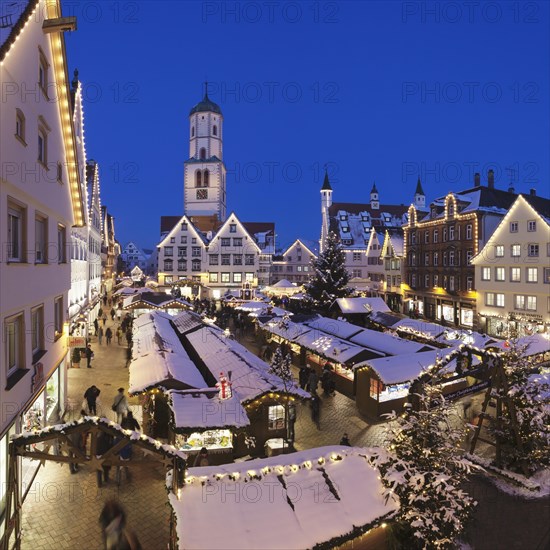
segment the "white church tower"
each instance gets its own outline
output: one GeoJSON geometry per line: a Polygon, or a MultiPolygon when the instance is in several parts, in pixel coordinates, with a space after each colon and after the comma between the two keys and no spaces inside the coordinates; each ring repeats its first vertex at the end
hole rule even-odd
{"type": "Polygon", "coordinates": [[[373,183],[373,186],[370,195],[370,205],[372,210],[379,210],[380,206],[379,200],[379,196],[377,188],[375,183],[373,183]]]}
{"type": "Polygon", "coordinates": [[[327,237],[328,237],[330,220],[329,213],[329,209],[332,204],[332,195],[333,191],[329,181],[328,174],[325,169],[325,173],[323,185],[321,189],[322,226],[320,244],[320,250],[322,253],[325,249],[327,237]]]}
{"type": "Polygon", "coordinates": [[[422,187],[420,177],[418,177],[416,190],[414,197],[414,204],[417,209],[424,210],[426,207],[426,201],[425,194],[422,187]]]}
{"type": "Polygon", "coordinates": [[[188,216],[216,216],[220,221],[224,221],[226,217],[226,170],[223,160],[223,117],[220,107],[209,99],[207,92],[207,83],[205,83],[205,92],[203,100],[192,108],[189,115],[190,130],[189,151],[189,158],[184,164],[184,213],[188,216]]]}

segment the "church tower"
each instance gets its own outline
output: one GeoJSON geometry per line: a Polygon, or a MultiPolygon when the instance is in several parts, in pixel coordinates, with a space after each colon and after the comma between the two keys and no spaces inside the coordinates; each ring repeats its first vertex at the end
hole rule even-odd
{"type": "Polygon", "coordinates": [[[370,205],[372,210],[379,210],[380,206],[379,201],[379,197],[375,182],[373,185],[370,195],[370,205]]]}
{"type": "Polygon", "coordinates": [[[322,226],[320,244],[320,251],[323,252],[325,248],[326,240],[328,236],[330,219],[329,214],[329,209],[332,204],[332,195],[333,191],[329,181],[328,174],[325,169],[325,173],[323,185],[321,189],[321,199],[322,221],[322,226]]]}
{"type": "Polygon", "coordinates": [[[226,217],[226,170],[223,160],[223,117],[220,107],[208,97],[206,82],[203,100],[191,109],[189,116],[190,131],[189,150],[189,158],[184,164],[184,213],[189,216],[216,216],[220,221],[224,221],[226,217]]]}
{"type": "Polygon", "coordinates": [[[425,196],[421,183],[420,177],[418,177],[416,189],[414,197],[414,204],[417,209],[421,209],[421,210],[425,209],[425,196]]]}

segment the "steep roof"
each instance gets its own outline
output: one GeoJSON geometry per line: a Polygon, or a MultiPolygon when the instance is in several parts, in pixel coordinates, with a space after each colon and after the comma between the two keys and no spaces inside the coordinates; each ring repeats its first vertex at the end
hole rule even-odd
{"type": "Polygon", "coordinates": [[[213,112],[221,115],[222,113],[220,107],[208,97],[207,88],[207,83],[205,89],[205,93],[203,99],[193,107],[191,109],[189,115],[190,116],[195,113],[202,112],[213,112]]]}
{"type": "Polygon", "coordinates": [[[322,189],[321,187],[321,190],[327,190],[332,191],[332,188],[329,181],[328,173],[326,170],[325,173],[322,189]]]}
{"type": "Polygon", "coordinates": [[[415,195],[425,195],[425,194],[422,187],[420,177],[418,177],[417,184],[415,192],[415,195]]]}
{"type": "Polygon", "coordinates": [[[4,59],[20,32],[26,24],[27,20],[38,4],[40,0],[13,0],[10,2],[2,2],[2,8],[0,15],[2,18],[0,29],[0,61],[4,59]]]}

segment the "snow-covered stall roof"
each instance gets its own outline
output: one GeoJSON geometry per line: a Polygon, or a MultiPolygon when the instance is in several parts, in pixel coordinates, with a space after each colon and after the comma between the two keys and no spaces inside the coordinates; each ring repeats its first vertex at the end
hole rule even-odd
{"type": "MultiPolygon", "coordinates": [[[[269,372],[269,365],[263,361],[239,343],[225,336],[222,330],[214,326],[204,326],[203,328],[187,334],[185,337],[200,357],[214,377],[218,379],[221,371],[227,375],[231,372],[232,389],[238,396],[241,402],[249,401],[269,392],[285,392],[283,380],[269,372]]],[[[301,397],[308,398],[309,394],[293,384],[291,388],[287,388],[286,392],[301,397]]]]}
{"type": "Polygon", "coordinates": [[[394,335],[368,329],[364,329],[359,333],[350,338],[350,341],[356,344],[376,350],[388,355],[397,355],[414,353],[431,350],[430,346],[404,339],[394,335]]]}
{"type": "Polygon", "coordinates": [[[320,544],[336,544],[336,539],[340,537],[350,540],[371,529],[379,526],[398,510],[398,503],[391,499],[387,502],[383,495],[384,488],[378,470],[369,464],[369,449],[332,446],[234,464],[189,469],[180,499],[169,493],[170,503],[176,515],[179,547],[185,548],[216,550],[229,549],[255,550],[261,548],[292,550],[312,548],[320,544]]]}
{"type": "Polygon", "coordinates": [[[354,344],[318,330],[313,330],[296,337],[294,342],[316,353],[321,356],[339,363],[347,363],[355,359],[356,361],[367,358],[365,354],[377,355],[376,353],[354,344]]]}
{"type": "Polygon", "coordinates": [[[262,328],[285,339],[285,340],[292,341],[301,335],[313,330],[309,327],[300,323],[295,323],[289,320],[284,322],[279,319],[273,319],[262,325],[262,328]]]}
{"type": "Polygon", "coordinates": [[[359,333],[363,328],[348,322],[325,317],[320,317],[314,320],[305,322],[308,326],[317,331],[321,331],[338,337],[343,339],[347,339],[354,335],[359,333]]]}
{"type": "MultiPolygon", "coordinates": [[[[456,351],[451,348],[444,350],[427,351],[411,354],[399,355],[369,360],[355,365],[354,368],[371,367],[379,376],[382,382],[386,384],[393,384],[414,381],[438,360],[443,360],[450,354],[456,351]]],[[[456,365],[456,358],[452,358],[446,366],[446,372],[454,372],[456,365]]],[[[472,360],[474,365],[480,362],[479,360],[474,356],[472,360]]]]}
{"type": "MultiPolygon", "coordinates": [[[[545,334],[536,333],[532,335],[519,338],[514,341],[517,347],[521,348],[527,345],[525,353],[529,356],[547,352],[546,353],[550,352],[550,341],[545,334]]],[[[499,341],[487,347],[494,347],[505,351],[509,349],[510,345],[509,341],[499,341]]]]}
{"type": "Polygon", "coordinates": [[[172,295],[161,292],[152,292],[150,288],[147,288],[145,292],[141,292],[125,297],[123,303],[123,309],[152,308],[159,308],[163,309],[170,308],[191,308],[192,306],[189,302],[181,298],[173,297],[172,295]]]}
{"type": "Polygon", "coordinates": [[[223,400],[219,399],[219,391],[215,388],[195,390],[173,390],[167,391],[170,407],[173,413],[175,430],[226,428],[238,428],[248,426],[250,423],[246,412],[235,395],[228,399],[223,400]]]}
{"type": "Polygon", "coordinates": [[[447,329],[435,340],[438,342],[452,347],[456,347],[465,344],[472,345],[479,348],[483,348],[496,341],[488,335],[481,334],[477,332],[469,330],[451,329],[447,329]]]}
{"type": "Polygon", "coordinates": [[[168,383],[171,385],[176,384],[193,388],[203,388],[207,385],[199,371],[184,349],[170,323],[171,316],[163,312],[156,311],[139,316],[134,322],[134,329],[132,353],[133,359],[130,364],[129,371],[129,393],[136,393],[143,392],[150,388],[168,383]]]}
{"type": "Polygon", "coordinates": [[[394,312],[390,313],[379,312],[375,312],[371,315],[370,320],[379,324],[385,327],[392,327],[399,321],[403,318],[401,315],[396,315],[394,312]]]}
{"type": "Polygon", "coordinates": [[[389,312],[391,311],[382,298],[376,297],[356,297],[354,298],[340,298],[336,300],[336,302],[343,314],[364,314],[372,311],[389,312]]]}
{"type": "Polygon", "coordinates": [[[272,285],[271,286],[271,287],[278,288],[296,288],[296,286],[298,286],[286,279],[281,279],[276,283],[272,285]]]}
{"type": "Polygon", "coordinates": [[[394,329],[412,334],[417,334],[425,338],[435,339],[442,335],[446,329],[442,326],[438,324],[432,323],[422,320],[406,318],[399,321],[391,327],[394,329]]]}
{"type": "Polygon", "coordinates": [[[176,329],[180,334],[185,334],[190,331],[197,329],[199,327],[203,326],[204,323],[202,319],[199,314],[189,311],[184,311],[171,318],[172,322],[176,329]]]}
{"type": "Polygon", "coordinates": [[[241,310],[246,312],[250,314],[251,316],[256,317],[265,315],[270,314],[281,317],[287,315],[292,316],[293,313],[283,309],[271,305],[262,301],[248,301],[241,304],[235,307],[236,310],[241,310]]]}

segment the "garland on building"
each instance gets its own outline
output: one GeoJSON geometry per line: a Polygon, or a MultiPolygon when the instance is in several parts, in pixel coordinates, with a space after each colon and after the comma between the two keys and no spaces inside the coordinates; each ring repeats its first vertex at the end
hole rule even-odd
{"type": "Polygon", "coordinates": [[[459,488],[466,480],[471,470],[478,468],[463,457],[460,447],[466,435],[466,428],[456,423],[451,406],[443,397],[440,384],[442,367],[436,366],[431,373],[434,379],[424,385],[418,397],[420,405],[417,411],[410,406],[400,418],[392,413],[388,430],[389,451],[381,450],[375,459],[371,459],[374,466],[380,469],[387,499],[398,497],[402,506],[392,528],[392,535],[396,540],[398,547],[411,549],[440,548],[456,548],[455,542],[473,511],[476,502],[469,495],[459,488]]]}
{"type": "Polygon", "coordinates": [[[314,306],[322,310],[327,311],[336,299],[348,297],[352,292],[352,289],[347,286],[349,281],[350,276],[345,267],[345,255],[335,234],[332,232],[327,236],[326,248],[318,257],[312,261],[314,272],[312,279],[304,285],[306,292],[306,297],[313,302],[314,306]]]}

